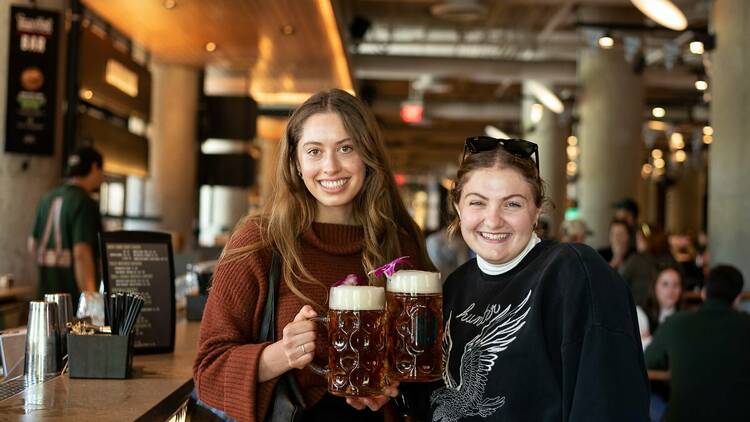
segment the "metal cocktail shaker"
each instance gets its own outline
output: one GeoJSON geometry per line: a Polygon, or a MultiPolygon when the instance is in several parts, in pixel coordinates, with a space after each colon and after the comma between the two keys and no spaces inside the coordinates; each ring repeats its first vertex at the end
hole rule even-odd
{"type": "Polygon", "coordinates": [[[58,327],[60,346],[60,355],[62,359],[67,353],[67,322],[73,322],[74,316],[72,304],[72,298],[70,294],[66,293],[56,293],[54,294],[45,294],[44,299],[47,302],[53,302],[57,304],[58,322],[58,327]]]}
{"type": "Polygon", "coordinates": [[[43,379],[45,375],[58,373],[61,369],[61,352],[57,304],[53,302],[33,301],[30,304],[25,352],[24,375],[29,378],[36,379],[43,379]]]}

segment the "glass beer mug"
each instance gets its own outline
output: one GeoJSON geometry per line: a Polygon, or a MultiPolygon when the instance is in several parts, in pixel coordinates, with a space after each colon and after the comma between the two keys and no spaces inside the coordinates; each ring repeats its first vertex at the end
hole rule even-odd
{"type": "Polygon", "coordinates": [[[338,286],[330,289],[328,315],[311,319],[325,324],[328,330],[328,365],[324,369],[313,364],[309,365],[314,372],[327,378],[327,388],[330,393],[337,396],[364,397],[382,395],[386,382],[385,356],[386,348],[385,327],[385,296],[383,287],[361,286],[338,286]]]}
{"type": "Polygon", "coordinates": [[[442,338],[443,316],[442,284],[439,273],[413,270],[399,270],[388,280],[386,293],[388,334],[389,338],[387,350],[388,363],[391,377],[396,380],[421,382],[439,380],[442,375],[442,338]]]}

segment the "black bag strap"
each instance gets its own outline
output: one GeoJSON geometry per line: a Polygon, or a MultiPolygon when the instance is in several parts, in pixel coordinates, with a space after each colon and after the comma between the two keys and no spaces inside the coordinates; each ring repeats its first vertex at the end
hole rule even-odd
{"type": "MultiPolygon", "coordinates": [[[[275,248],[272,255],[271,266],[269,271],[267,296],[263,314],[262,323],[260,330],[259,342],[276,341],[275,326],[276,291],[280,282],[281,274],[281,259],[275,248]]],[[[306,407],[304,397],[296,380],[291,372],[287,372],[280,377],[282,382],[285,380],[289,388],[302,407],[306,407]]]]}
{"type": "Polygon", "coordinates": [[[275,318],[276,296],[276,290],[280,280],[281,266],[280,257],[274,248],[269,273],[267,294],[260,331],[259,342],[276,341],[275,330],[275,318]]]}

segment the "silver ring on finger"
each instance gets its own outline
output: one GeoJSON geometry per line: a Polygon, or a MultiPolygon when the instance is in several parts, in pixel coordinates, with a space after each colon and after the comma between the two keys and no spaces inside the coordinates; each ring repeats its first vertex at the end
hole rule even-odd
{"type": "Polygon", "coordinates": [[[299,346],[301,348],[303,356],[305,353],[306,355],[306,351],[304,345],[304,344],[303,344],[299,346]]]}

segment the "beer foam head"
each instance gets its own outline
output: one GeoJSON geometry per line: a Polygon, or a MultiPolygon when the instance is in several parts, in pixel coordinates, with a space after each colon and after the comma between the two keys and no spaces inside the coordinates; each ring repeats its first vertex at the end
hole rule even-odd
{"type": "Polygon", "coordinates": [[[420,271],[414,270],[399,270],[387,282],[387,291],[394,292],[416,294],[436,294],[442,292],[442,284],[439,272],[434,272],[420,271]]]}
{"type": "Polygon", "coordinates": [[[383,287],[367,286],[346,286],[331,287],[329,299],[329,308],[336,310],[384,310],[385,296],[383,287]]]}

